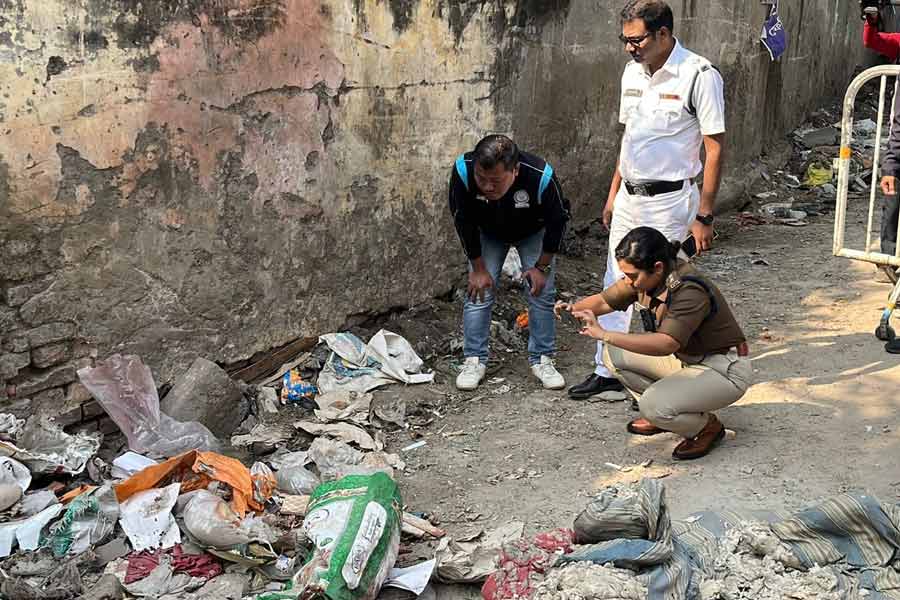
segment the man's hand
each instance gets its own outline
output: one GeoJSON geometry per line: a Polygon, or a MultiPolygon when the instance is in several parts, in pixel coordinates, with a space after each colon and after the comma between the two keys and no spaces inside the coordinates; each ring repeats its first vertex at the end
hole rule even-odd
{"type": "Polygon", "coordinates": [[[882,192],[886,195],[894,195],[897,193],[896,188],[896,176],[883,176],[880,183],[881,188],[882,192]]]}
{"type": "Polygon", "coordinates": [[[599,340],[604,340],[607,332],[599,324],[596,317],[592,311],[588,310],[583,310],[574,312],[575,317],[582,321],[583,326],[579,334],[599,340]]]}
{"type": "Polygon", "coordinates": [[[614,204],[614,197],[610,197],[607,201],[602,213],[602,219],[603,225],[606,231],[609,232],[612,218],[613,214],[614,204]]]}
{"type": "Polygon", "coordinates": [[[714,235],[714,229],[713,225],[707,225],[695,220],[691,227],[691,231],[693,236],[696,241],[697,251],[697,257],[704,251],[711,249],[714,235]]]}
{"type": "Polygon", "coordinates": [[[494,283],[492,278],[488,271],[484,270],[474,270],[469,273],[467,294],[471,302],[483,302],[485,298],[487,291],[493,287],[494,283]]]}
{"type": "Polygon", "coordinates": [[[533,267],[524,272],[523,276],[530,285],[530,292],[532,296],[537,297],[542,293],[546,285],[546,276],[541,271],[533,267]]]}

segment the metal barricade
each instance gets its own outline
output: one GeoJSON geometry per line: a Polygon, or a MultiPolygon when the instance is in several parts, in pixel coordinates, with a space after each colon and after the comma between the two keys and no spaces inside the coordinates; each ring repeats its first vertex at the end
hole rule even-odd
{"type": "MultiPolygon", "coordinates": [[[[880,168],[882,139],[884,134],[885,108],[888,77],[896,81],[900,74],[900,65],[882,65],[865,70],[852,81],[845,95],[841,128],[840,154],[836,161],[838,168],[837,199],[835,213],[833,255],[900,269],[900,242],[894,255],[873,251],[872,233],[880,194],[878,173],[880,168]],[[875,78],[880,78],[880,89],[878,105],[878,113],[871,182],[869,189],[868,216],[866,222],[865,246],[861,249],[849,247],[846,238],[848,199],[852,153],[851,145],[854,128],[854,111],[857,94],[866,83],[875,78]]],[[[900,281],[890,293],[888,303],[876,332],[877,338],[888,342],[894,340],[894,332],[888,323],[900,297],[900,281]]],[[[896,87],[889,117],[893,114],[893,104],[897,99],[896,87]]],[[[900,235],[900,219],[896,225],[900,235]]]]}

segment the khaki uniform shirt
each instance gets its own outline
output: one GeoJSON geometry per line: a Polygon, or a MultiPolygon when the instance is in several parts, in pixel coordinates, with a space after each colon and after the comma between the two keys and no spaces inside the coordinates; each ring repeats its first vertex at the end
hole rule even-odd
{"type": "Polygon", "coordinates": [[[616,310],[625,310],[635,301],[643,308],[649,308],[656,318],[657,332],[667,334],[679,343],[679,350],[675,353],[678,358],[687,362],[698,362],[707,354],[724,353],[744,343],[746,339],[730,308],[718,288],[689,263],[680,260],[675,272],[669,275],[665,286],[653,294],[645,294],[632,288],[627,278],[619,281],[601,294],[608,305],[616,310]],[[700,284],[692,281],[681,281],[682,275],[690,275],[706,282],[715,300],[717,311],[712,315],[710,296],[700,284]]]}

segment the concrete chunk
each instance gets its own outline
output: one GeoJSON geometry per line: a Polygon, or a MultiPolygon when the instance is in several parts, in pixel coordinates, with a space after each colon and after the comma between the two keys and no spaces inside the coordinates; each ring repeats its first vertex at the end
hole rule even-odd
{"type": "Polygon", "coordinates": [[[161,402],[160,408],[165,414],[182,421],[197,421],[203,424],[218,437],[228,440],[241,423],[244,416],[242,408],[242,393],[237,384],[216,364],[203,358],[197,358],[186,373],[177,379],[174,386],[161,402]]]}

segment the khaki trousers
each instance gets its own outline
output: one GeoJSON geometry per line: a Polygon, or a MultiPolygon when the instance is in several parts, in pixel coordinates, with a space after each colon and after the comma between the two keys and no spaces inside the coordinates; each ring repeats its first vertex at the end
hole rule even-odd
{"type": "Polygon", "coordinates": [[[638,399],[641,415],[656,426],[687,438],[695,437],[707,424],[709,412],[729,406],[741,398],[751,384],[752,368],[750,361],[745,357],[739,357],[734,349],[727,354],[710,354],[697,364],[684,363],[673,355],[659,357],[638,354],[606,344],[603,357],[604,363],[617,379],[638,399]]]}

